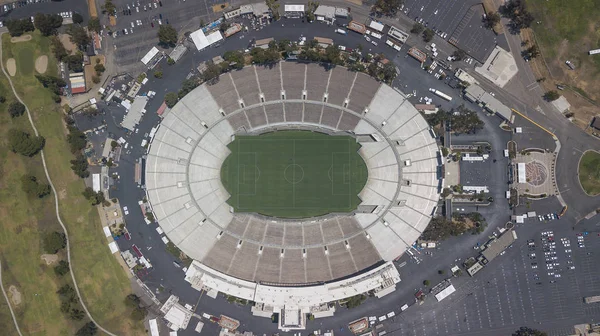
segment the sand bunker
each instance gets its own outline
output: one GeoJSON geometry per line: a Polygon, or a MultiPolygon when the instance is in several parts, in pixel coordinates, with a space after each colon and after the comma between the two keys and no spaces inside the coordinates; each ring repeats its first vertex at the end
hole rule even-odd
{"type": "Polygon", "coordinates": [[[8,290],[8,294],[9,298],[14,306],[19,306],[22,301],[21,293],[18,290],[15,285],[11,285],[8,290]]]}
{"type": "Polygon", "coordinates": [[[13,77],[15,76],[16,72],[16,62],[14,58],[9,58],[11,59],[8,59],[6,64],[7,70],[10,76],[13,77]]]}
{"type": "Polygon", "coordinates": [[[46,55],[40,55],[35,61],[35,68],[38,73],[42,74],[46,72],[48,63],[48,56],[46,55]]]}
{"type": "Polygon", "coordinates": [[[47,265],[52,265],[57,263],[59,258],[58,259],[58,255],[54,254],[43,254],[42,256],[41,254],[41,258],[46,264],[47,265]]]}
{"type": "Polygon", "coordinates": [[[12,37],[11,40],[12,43],[15,43],[29,41],[32,39],[32,36],[28,34],[27,35],[23,35],[18,37],[12,37]]]}

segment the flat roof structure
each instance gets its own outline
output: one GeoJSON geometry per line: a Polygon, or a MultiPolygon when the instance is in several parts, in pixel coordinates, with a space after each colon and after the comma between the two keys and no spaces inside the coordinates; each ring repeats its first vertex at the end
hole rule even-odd
{"type": "Polygon", "coordinates": [[[148,64],[159,52],[159,51],[156,47],[152,47],[152,48],[141,60],[141,61],[144,65],[148,65],[148,64]]]}
{"type": "Polygon", "coordinates": [[[361,34],[365,34],[366,30],[366,26],[363,24],[356,21],[350,21],[348,24],[347,28],[350,30],[352,30],[361,34]]]}
{"type": "Polygon", "coordinates": [[[382,32],[385,26],[381,23],[373,20],[369,23],[369,28],[373,29],[379,32],[382,32]]]}
{"type": "Polygon", "coordinates": [[[170,58],[174,60],[173,61],[177,62],[187,51],[187,47],[185,45],[181,44],[178,44],[169,55],[170,58]]]}
{"type": "Polygon", "coordinates": [[[513,230],[509,230],[504,232],[501,236],[493,240],[487,244],[486,249],[482,252],[482,256],[489,262],[495,258],[503,251],[514,242],[517,238],[516,232],[513,230]]]}
{"type": "Polygon", "coordinates": [[[320,5],[319,5],[316,10],[315,9],[314,15],[318,17],[322,17],[328,19],[332,19],[336,16],[335,15],[336,8],[332,6],[320,5]]]}
{"type": "Polygon", "coordinates": [[[439,292],[440,293],[435,294],[435,296],[438,302],[443,300],[456,291],[455,287],[451,284],[449,284],[449,285],[439,292]]]}
{"type": "Polygon", "coordinates": [[[480,67],[476,67],[474,70],[498,86],[502,88],[517,74],[518,70],[515,60],[511,53],[498,46],[496,46],[492,51],[485,61],[485,63],[480,67]]]}
{"type": "Polygon", "coordinates": [[[409,35],[405,32],[393,26],[391,26],[388,32],[388,35],[398,41],[402,43],[405,43],[408,38],[409,35]]]}
{"type": "Polygon", "coordinates": [[[497,99],[478,85],[476,84],[470,84],[464,91],[464,97],[469,101],[482,104],[488,112],[496,114],[502,118],[509,121],[512,115],[512,110],[497,99]]]}
{"type": "Polygon", "coordinates": [[[264,48],[266,49],[271,41],[274,41],[274,38],[266,38],[264,39],[256,40],[255,43],[255,47],[264,48]]]}
{"type": "Polygon", "coordinates": [[[190,34],[190,37],[195,45],[198,51],[202,50],[211,45],[221,40],[223,40],[223,36],[222,36],[220,31],[215,31],[206,35],[205,34],[202,29],[199,29],[190,34]]]}
{"type": "Polygon", "coordinates": [[[234,72],[222,74],[215,83],[201,85],[182,98],[164,118],[150,145],[146,161],[146,193],[156,219],[167,237],[194,261],[185,278],[196,288],[209,288],[234,296],[282,308],[286,305],[311,307],[373,289],[380,290],[381,296],[401,279],[388,262],[402,255],[426,228],[439,198],[441,180],[437,177],[439,149],[426,121],[402,93],[362,73],[351,72],[342,67],[326,69],[318,65],[282,62],[271,67],[249,66],[234,72]],[[227,201],[230,196],[220,180],[220,167],[230,152],[227,146],[236,134],[257,134],[290,128],[362,135],[360,152],[369,170],[367,183],[359,195],[365,208],[378,209],[377,213],[332,214],[317,218],[285,220],[248,213],[232,213],[227,201]]]}
{"type": "Polygon", "coordinates": [[[139,122],[145,112],[145,108],[147,104],[148,100],[148,96],[136,96],[133,102],[127,112],[121,125],[123,127],[129,130],[133,130],[139,122]]]}
{"type": "Polygon", "coordinates": [[[285,5],[284,6],[284,11],[287,12],[304,12],[305,10],[305,6],[303,5],[299,5],[287,4],[285,5]]]}

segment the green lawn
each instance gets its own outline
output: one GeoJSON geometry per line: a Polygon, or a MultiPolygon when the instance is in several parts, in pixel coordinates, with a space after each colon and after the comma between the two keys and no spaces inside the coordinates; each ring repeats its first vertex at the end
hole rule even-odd
{"type": "Polygon", "coordinates": [[[361,202],[357,195],[365,185],[367,178],[367,167],[358,152],[360,145],[351,136],[331,136],[319,133],[303,131],[284,131],[255,136],[239,136],[228,146],[232,152],[222,165],[221,178],[231,197],[228,201],[238,212],[256,212],[266,215],[287,218],[302,218],[322,215],[333,212],[351,212],[361,202]]]}
{"type": "MultiPolygon", "coordinates": [[[[83,181],[72,173],[69,162],[73,157],[66,141],[67,132],[63,120],[64,116],[59,106],[53,102],[50,91],[44,89],[34,76],[34,72],[27,73],[18,65],[17,75],[11,78],[19,94],[23,98],[33,114],[34,121],[39,131],[46,138],[45,155],[49,170],[59,196],[61,216],[68,230],[71,242],[72,264],[84,300],[95,319],[108,329],[118,334],[138,334],[144,330],[140,323],[132,323],[128,317],[130,310],[124,304],[123,298],[131,292],[130,282],[125,273],[107,247],[107,242],[103,234],[97,209],[90,206],[81,194],[85,187],[83,181]]],[[[39,271],[20,270],[33,266],[38,269],[40,250],[38,242],[40,233],[46,223],[55,227],[56,221],[52,203],[49,211],[38,211],[22,200],[15,199],[7,210],[12,213],[0,214],[3,221],[8,222],[13,226],[12,230],[3,229],[2,243],[12,245],[21,245],[20,249],[15,249],[15,257],[13,265],[16,270],[27,272],[33,284],[44,280],[36,278],[39,271]],[[28,256],[17,257],[20,251],[30,251],[28,256]],[[26,228],[19,232],[19,227],[26,228]]],[[[33,51],[31,59],[35,60],[41,54],[49,55],[47,74],[57,75],[57,64],[50,51],[48,39],[43,37],[36,30],[30,42],[11,43],[8,34],[2,35],[3,53],[3,62],[14,55],[21,55],[27,50],[33,51]]],[[[39,317],[37,321],[33,317],[19,321],[28,324],[43,323],[52,324],[57,328],[71,328],[75,324],[78,328],[83,322],[64,321],[60,317],[59,304],[55,301],[40,302],[40,309],[48,315],[39,317]],[[53,313],[58,312],[59,316],[50,318],[53,313]]],[[[60,329],[49,331],[40,331],[40,335],[65,335],[70,333],[60,329]]],[[[41,300],[32,288],[25,297],[29,301],[41,300]]],[[[23,165],[22,169],[41,169],[39,163],[23,165]]],[[[44,300],[54,300],[55,294],[50,290],[44,296],[44,300]]],[[[16,171],[19,167],[10,162],[6,165],[16,171]]],[[[17,190],[18,184],[12,178],[11,188],[17,190]]],[[[26,281],[19,276],[15,276],[16,281],[26,281]]],[[[26,116],[20,118],[26,127],[26,116]]],[[[24,309],[29,310],[29,302],[24,309]]],[[[53,202],[50,198],[46,202],[53,202]]]]}
{"type": "Polygon", "coordinates": [[[592,151],[587,151],[583,156],[579,164],[579,179],[582,186],[585,192],[590,195],[595,195],[600,194],[600,153],[592,151]]]}

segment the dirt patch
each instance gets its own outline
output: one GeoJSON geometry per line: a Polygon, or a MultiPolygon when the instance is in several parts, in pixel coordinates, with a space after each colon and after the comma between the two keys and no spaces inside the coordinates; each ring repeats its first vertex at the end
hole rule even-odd
{"type": "Polygon", "coordinates": [[[16,62],[14,58],[9,58],[11,59],[8,59],[6,64],[7,70],[10,76],[13,77],[15,76],[16,72],[16,62]]]}
{"type": "Polygon", "coordinates": [[[16,286],[12,285],[11,285],[8,290],[8,294],[9,298],[14,306],[18,306],[20,305],[22,301],[22,297],[20,292],[19,291],[16,286]]]}
{"type": "Polygon", "coordinates": [[[97,12],[95,0],[88,0],[88,6],[90,17],[98,17],[97,12]]]}
{"type": "Polygon", "coordinates": [[[216,4],[212,6],[212,11],[215,13],[223,11],[229,8],[229,3],[219,3],[221,4],[216,4]]]}
{"type": "MultiPolygon", "coordinates": [[[[567,99],[571,106],[568,112],[572,113],[571,119],[574,124],[590,133],[592,132],[588,127],[593,117],[600,113],[600,108],[597,102],[600,97],[596,88],[600,85],[600,79],[593,64],[590,62],[581,62],[569,55],[569,51],[578,48],[586,50],[580,43],[572,43],[565,39],[557,43],[558,47],[553,49],[555,54],[551,57],[546,57],[545,53],[549,51],[540,46],[542,55],[529,62],[534,73],[544,91],[556,90],[567,99]],[[570,70],[565,63],[566,60],[570,60],[576,64],[576,70],[570,70]],[[558,85],[564,86],[564,90],[557,90],[558,85]]],[[[521,36],[524,41],[529,41],[528,45],[532,45],[536,40],[532,31],[528,29],[522,30],[521,36]]]]}
{"type": "Polygon", "coordinates": [[[61,199],[61,200],[66,198],[67,196],[67,190],[65,189],[61,189],[58,193],[59,199],[61,199]]]}
{"type": "Polygon", "coordinates": [[[67,34],[59,34],[59,39],[65,48],[70,54],[74,54],[77,50],[77,48],[75,44],[70,40],[70,36],[67,34]]]}
{"type": "Polygon", "coordinates": [[[48,64],[48,56],[46,55],[40,55],[35,61],[35,68],[38,73],[43,74],[46,72],[48,64]]]}
{"type": "Polygon", "coordinates": [[[29,41],[32,39],[32,36],[28,34],[27,34],[25,35],[24,35],[16,37],[12,37],[11,40],[12,43],[15,43],[29,41]]]}
{"type": "Polygon", "coordinates": [[[58,262],[59,258],[57,254],[43,254],[42,253],[41,258],[48,266],[56,264],[58,262]]]}

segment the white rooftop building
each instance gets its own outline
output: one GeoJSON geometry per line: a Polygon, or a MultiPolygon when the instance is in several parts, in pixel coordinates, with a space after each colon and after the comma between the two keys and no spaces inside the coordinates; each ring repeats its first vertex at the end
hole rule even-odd
{"type": "Polygon", "coordinates": [[[203,29],[199,29],[189,35],[195,45],[198,51],[202,50],[215,43],[224,39],[220,31],[218,30],[207,35],[201,30],[203,29]]]}
{"type": "Polygon", "coordinates": [[[136,96],[133,102],[129,108],[125,116],[121,126],[131,131],[135,128],[141,119],[143,115],[146,111],[145,108],[148,102],[148,96],[136,96]]]}
{"type": "Polygon", "coordinates": [[[190,310],[186,309],[185,307],[178,303],[179,299],[176,295],[171,295],[167,301],[163,305],[160,310],[164,315],[165,320],[168,322],[168,326],[171,330],[176,331],[180,329],[185,330],[187,327],[193,314],[190,310]]]}

